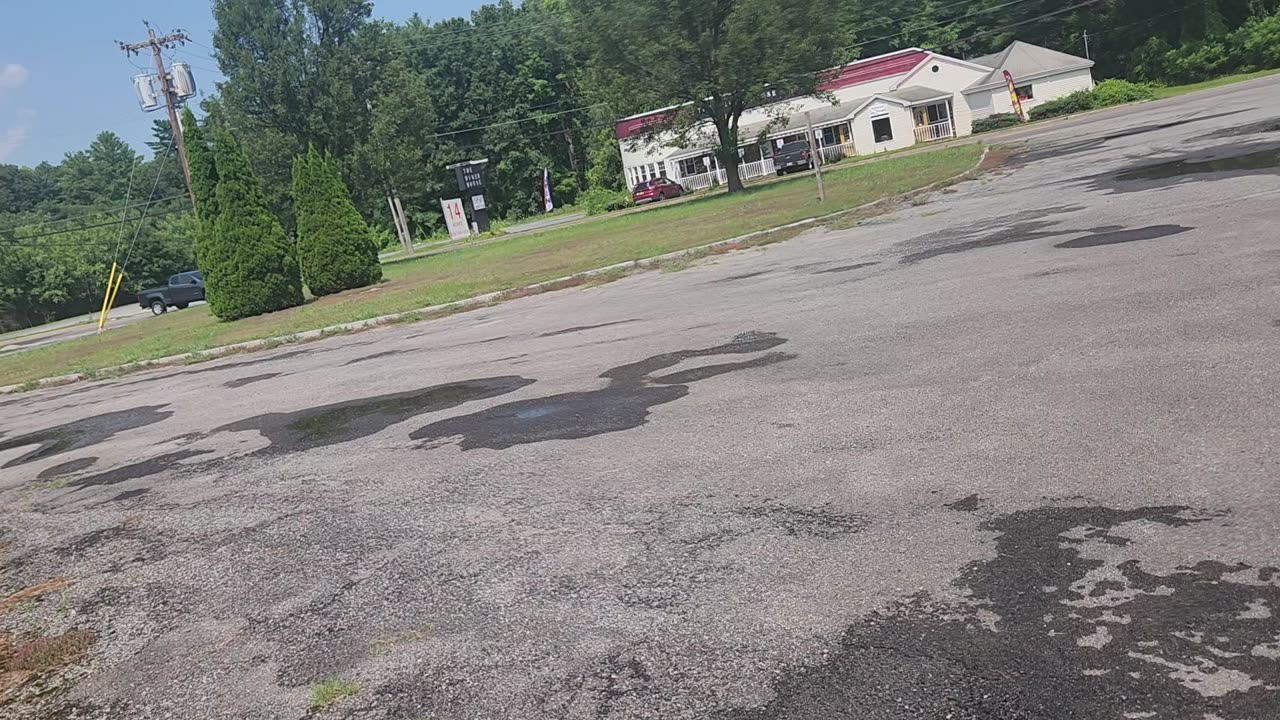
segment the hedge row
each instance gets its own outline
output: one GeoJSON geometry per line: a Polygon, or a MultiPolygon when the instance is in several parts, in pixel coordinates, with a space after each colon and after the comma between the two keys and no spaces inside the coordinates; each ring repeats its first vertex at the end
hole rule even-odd
{"type": "Polygon", "coordinates": [[[1090,90],[1081,90],[1060,98],[1043,103],[1030,111],[1029,116],[1031,120],[1039,120],[1067,115],[1105,107],[1154,98],[1155,90],[1150,84],[1134,83],[1118,79],[1111,79],[1102,82],[1090,90]]]}

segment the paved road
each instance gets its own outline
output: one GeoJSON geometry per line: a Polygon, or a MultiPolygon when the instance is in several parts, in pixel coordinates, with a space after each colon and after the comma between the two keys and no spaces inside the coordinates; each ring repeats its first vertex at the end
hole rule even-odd
{"type": "Polygon", "coordinates": [[[72,584],[0,616],[0,629],[50,635],[91,628],[96,639],[60,691],[34,697],[11,716],[145,718],[302,718],[1055,719],[1268,720],[1280,705],[1280,430],[1280,246],[1276,242],[1280,92],[1260,85],[1189,99],[1171,112],[1059,127],[1033,137],[1007,171],[850,229],[822,231],[675,272],[642,274],[604,287],[547,294],[444,319],[183,368],[0,399],[0,529],[7,591],[62,577],[72,584]],[[331,677],[354,681],[359,692],[325,712],[308,715],[311,686],[331,677]]]}
{"type": "MultiPolygon", "coordinates": [[[[26,330],[13,332],[0,337],[0,355],[22,352],[36,348],[92,334],[97,332],[97,313],[68,319],[26,330]]],[[[113,308],[110,312],[106,330],[124,326],[151,316],[151,310],[132,305],[113,308]]]]}

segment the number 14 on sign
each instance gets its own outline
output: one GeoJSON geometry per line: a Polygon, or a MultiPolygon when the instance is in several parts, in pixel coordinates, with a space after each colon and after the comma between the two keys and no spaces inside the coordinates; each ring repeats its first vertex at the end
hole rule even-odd
{"type": "Polygon", "coordinates": [[[451,239],[456,240],[467,239],[470,235],[470,230],[461,199],[441,200],[442,209],[451,239]]]}

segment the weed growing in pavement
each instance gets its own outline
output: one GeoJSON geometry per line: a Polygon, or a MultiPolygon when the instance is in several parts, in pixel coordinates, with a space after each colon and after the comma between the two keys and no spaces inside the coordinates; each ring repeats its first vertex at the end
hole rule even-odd
{"type": "Polygon", "coordinates": [[[39,489],[60,489],[65,487],[76,477],[72,475],[61,475],[43,480],[37,480],[32,482],[32,486],[39,489]]]}
{"type": "Polygon", "coordinates": [[[311,705],[314,710],[324,708],[347,697],[352,697],[359,693],[360,688],[356,683],[338,678],[334,678],[317,683],[311,687],[311,705]]]}

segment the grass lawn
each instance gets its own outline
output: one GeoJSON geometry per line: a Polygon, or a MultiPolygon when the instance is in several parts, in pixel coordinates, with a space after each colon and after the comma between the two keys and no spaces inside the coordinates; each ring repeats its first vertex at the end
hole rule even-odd
{"type": "Polygon", "coordinates": [[[515,236],[507,240],[384,265],[385,281],[378,286],[327,297],[288,310],[234,322],[217,322],[204,306],[169,313],[103,333],[0,358],[0,386],[73,372],[82,372],[257,339],[275,337],[449,302],[490,292],[511,289],[625,261],[651,257],[858,206],[917,189],[975,168],[983,146],[972,144],[854,165],[832,166],[826,174],[827,204],[817,203],[814,179],[807,176],[761,185],[733,195],[717,194],[651,210],[515,236]]]}
{"type": "Polygon", "coordinates": [[[1243,74],[1231,75],[1193,84],[1157,88],[1155,98],[1160,99],[1174,97],[1193,92],[1227,85],[1280,73],[1280,69],[1271,69],[1243,74]]]}

